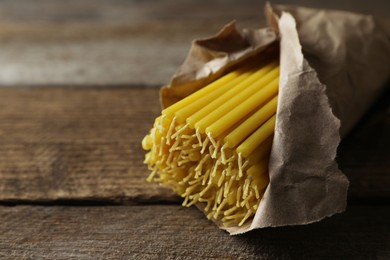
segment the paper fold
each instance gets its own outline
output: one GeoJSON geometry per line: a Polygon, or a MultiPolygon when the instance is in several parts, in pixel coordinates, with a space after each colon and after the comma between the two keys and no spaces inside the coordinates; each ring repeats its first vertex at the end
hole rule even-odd
{"type": "Polygon", "coordinates": [[[206,39],[194,40],[188,55],[186,59],[173,76],[169,85],[162,88],[160,92],[160,99],[162,107],[166,107],[193,93],[224,74],[235,65],[263,51],[272,44],[276,42],[276,35],[272,28],[265,28],[250,30],[244,29],[241,33],[237,30],[235,21],[224,26],[215,36],[206,39]]]}

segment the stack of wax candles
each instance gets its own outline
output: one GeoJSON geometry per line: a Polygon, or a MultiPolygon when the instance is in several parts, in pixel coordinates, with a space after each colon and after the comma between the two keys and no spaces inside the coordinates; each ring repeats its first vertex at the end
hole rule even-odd
{"type": "Polygon", "coordinates": [[[271,148],[275,125],[278,94],[279,72],[279,62],[275,60],[252,62],[227,74],[176,103],[163,110],[162,115],[155,119],[154,126],[143,140],[142,145],[145,150],[150,150],[145,157],[145,162],[152,171],[147,181],[154,181],[169,187],[184,198],[183,206],[201,205],[209,218],[220,222],[225,226],[241,226],[253,217],[258,207],[269,181],[268,172],[268,159],[271,148]]]}

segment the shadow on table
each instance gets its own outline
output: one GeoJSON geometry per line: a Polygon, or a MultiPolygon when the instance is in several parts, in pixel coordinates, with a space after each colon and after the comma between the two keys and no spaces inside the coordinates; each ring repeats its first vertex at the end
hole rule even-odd
{"type": "Polygon", "coordinates": [[[376,206],[354,206],[353,208],[349,208],[346,213],[326,219],[321,222],[309,225],[261,229],[257,230],[235,237],[240,243],[244,243],[252,250],[260,255],[264,256],[264,252],[268,252],[270,258],[285,259],[390,259],[390,207],[381,207],[381,215],[377,215],[378,211],[374,210],[370,212],[376,206]]]}

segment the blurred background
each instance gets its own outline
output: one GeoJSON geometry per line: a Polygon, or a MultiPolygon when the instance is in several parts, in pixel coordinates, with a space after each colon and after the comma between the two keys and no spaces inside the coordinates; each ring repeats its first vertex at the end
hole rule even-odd
{"type": "MultiPolygon", "coordinates": [[[[168,82],[170,77],[185,58],[192,39],[213,35],[225,24],[234,19],[238,20],[238,26],[253,28],[266,25],[262,9],[266,1],[260,0],[229,1],[215,0],[202,1],[196,0],[175,1],[171,0],[152,1],[148,0],[33,0],[0,0],[0,86],[96,86],[105,85],[158,86],[168,82]]],[[[347,10],[370,14],[385,18],[389,15],[390,0],[358,1],[349,0],[329,1],[318,0],[312,1],[305,0],[279,1],[272,2],[304,5],[314,7],[347,10]]]]}

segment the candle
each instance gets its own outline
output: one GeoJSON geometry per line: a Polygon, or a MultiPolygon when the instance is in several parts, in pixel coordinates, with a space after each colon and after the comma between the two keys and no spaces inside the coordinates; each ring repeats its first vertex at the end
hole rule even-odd
{"type": "MultiPolygon", "coordinates": [[[[195,125],[195,127],[200,129],[201,131],[205,131],[206,128],[218,119],[230,111],[234,108],[238,106],[245,100],[249,98],[259,92],[265,86],[271,81],[272,81],[279,72],[279,68],[277,67],[252,84],[247,88],[241,90],[239,93],[227,100],[218,107],[218,109],[210,110],[209,111],[208,115],[199,120],[195,125]]],[[[268,92],[268,87],[267,90],[268,92]]]]}
{"type": "Polygon", "coordinates": [[[247,157],[270,136],[273,134],[275,126],[276,119],[276,115],[274,115],[265,123],[260,127],[253,133],[241,144],[237,147],[237,154],[241,154],[245,157],[247,157]]]}
{"type": "Polygon", "coordinates": [[[232,148],[236,146],[240,143],[269,118],[276,113],[277,101],[278,97],[277,96],[272,99],[265,105],[262,107],[246,120],[242,123],[225,137],[224,140],[226,147],[232,148]]]}
{"type": "Polygon", "coordinates": [[[164,115],[171,115],[175,112],[184,107],[192,103],[207,94],[221,87],[222,87],[231,80],[235,78],[239,75],[239,72],[235,71],[233,71],[210,84],[207,88],[203,88],[191,95],[170,106],[162,111],[163,116],[164,115]]]}
{"type": "MultiPolygon", "coordinates": [[[[250,71],[245,71],[242,73],[232,73],[232,78],[227,82],[221,85],[220,87],[213,91],[209,92],[195,100],[192,100],[192,95],[190,100],[188,100],[188,104],[184,107],[176,111],[174,114],[179,120],[184,121],[189,117],[203,108],[209,104],[222,95],[223,95],[238,84],[247,78],[251,75],[250,71]]],[[[172,112],[169,111],[165,113],[172,115],[172,112]]],[[[206,112],[209,109],[205,109],[206,112]]],[[[200,117],[204,117],[201,114],[200,117]]]]}
{"type": "MultiPolygon", "coordinates": [[[[249,97],[240,104],[228,112],[216,121],[206,128],[206,133],[210,134],[214,137],[217,137],[235,124],[241,119],[247,115],[252,111],[258,106],[271,98],[277,94],[278,88],[278,78],[275,79],[255,93],[249,97]]],[[[263,107],[255,113],[255,118],[249,118],[244,122],[248,122],[243,127],[249,127],[249,131],[253,130],[251,126],[255,125],[260,124],[276,112],[276,105],[277,99],[273,99],[275,100],[268,106],[263,107]]],[[[242,125],[238,126],[243,129],[242,125]]],[[[230,138],[225,138],[226,141],[230,138]]]]}
{"type": "MultiPolygon", "coordinates": [[[[187,119],[187,123],[189,123],[191,127],[195,128],[197,123],[203,119],[213,111],[220,110],[222,105],[224,104],[241,93],[245,90],[249,88],[253,91],[256,87],[252,85],[256,82],[269,72],[276,67],[277,63],[276,62],[272,62],[261,68],[256,72],[253,73],[228,91],[203,108],[198,111],[192,116],[187,119]]],[[[268,77],[261,81],[260,84],[268,81],[268,77]]]]}

